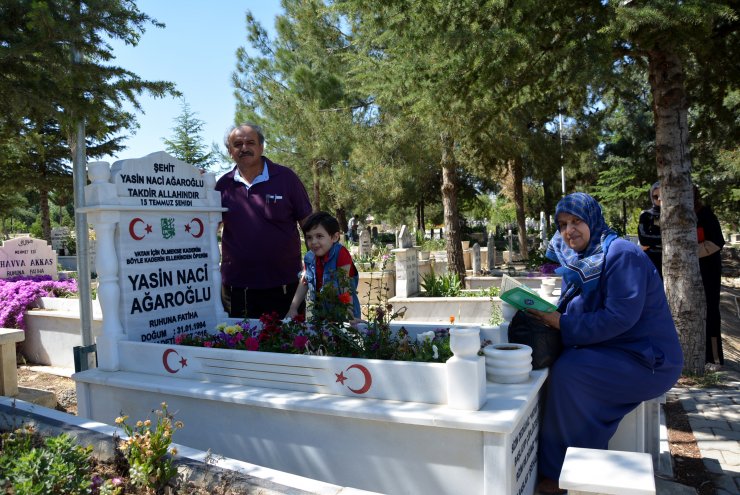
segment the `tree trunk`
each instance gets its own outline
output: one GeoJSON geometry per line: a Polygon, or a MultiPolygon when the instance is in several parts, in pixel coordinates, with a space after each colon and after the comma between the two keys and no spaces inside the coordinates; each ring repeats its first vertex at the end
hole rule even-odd
{"type": "Polygon", "coordinates": [[[513,184],[513,189],[514,201],[516,209],[516,213],[518,229],[519,253],[525,261],[528,257],[528,249],[525,214],[524,209],[523,182],[523,168],[521,159],[511,159],[508,161],[509,173],[511,176],[513,184]]]}
{"type": "Polygon", "coordinates": [[[441,187],[446,243],[446,247],[448,263],[448,272],[457,274],[463,287],[466,275],[461,242],[461,235],[456,195],[457,183],[457,163],[453,151],[454,141],[449,133],[443,132],[440,136],[442,148],[441,164],[442,168],[442,183],[441,187]]]}
{"type": "Polygon", "coordinates": [[[670,49],[658,49],[648,51],[649,79],[652,91],[656,133],[656,153],[658,177],[661,184],[661,231],[663,250],[663,270],[665,290],[684,354],[684,371],[704,375],[705,353],[705,325],[706,305],[697,254],[696,216],[693,207],[693,193],[690,173],[691,165],[687,119],[687,106],[682,63],[677,53],[670,49]]]}
{"type": "Polygon", "coordinates": [[[420,232],[425,233],[425,228],[424,205],[424,199],[420,199],[416,206],[417,218],[417,228],[420,232]]]}
{"type": "Polygon", "coordinates": [[[346,234],[348,226],[348,221],[346,215],[346,208],[341,207],[336,210],[336,217],[340,227],[340,231],[346,234]]]}

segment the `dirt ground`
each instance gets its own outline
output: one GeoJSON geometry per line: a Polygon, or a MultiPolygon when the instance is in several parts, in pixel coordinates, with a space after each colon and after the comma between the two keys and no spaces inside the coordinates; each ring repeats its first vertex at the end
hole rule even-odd
{"type": "MultiPolygon", "coordinates": [[[[675,480],[679,483],[694,487],[700,495],[712,495],[715,491],[701,459],[701,455],[686,415],[679,402],[669,402],[665,405],[670,448],[674,463],[675,480]]],[[[740,302],[735,299],[740,296],[740,256],[735,251],[734,256],[723,256],[723,272],[721,306],[723,345],[726,367],[740,372],[740,302]]],[[[17,371],[19,386],[51,391],[55,393],[58,403],[57,409],[72,414],[77,415],[77,407],[74,381],[69,378],[31,370],[26,364],[20,364],[17,371]]],[[[697,382],[689,377],[682,377],[676,386],[696,386],[697,382]]],[[[722,387],[720,371],[720,378],[718,386],[722,387]]]]}

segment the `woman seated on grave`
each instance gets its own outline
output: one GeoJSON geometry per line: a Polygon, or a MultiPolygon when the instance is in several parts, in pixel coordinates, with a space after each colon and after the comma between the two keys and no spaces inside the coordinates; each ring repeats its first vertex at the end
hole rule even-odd
{"type": "Polygon", "coordinates": [[[638,246],[618,237],[607,225],[598,202],[586,193],[575,193],[565,197],[557,204],[555,218],[559,229],[550,242],[546,256],[562,265],[555,271],[564,277],[558,310],[550,313],[529,310],[562,336],[564,351],[549,371],[545,402],[540,431],[538,464],[541,480],[537,489],[543,493],[565,493],[557,483],[568,446],[606,450],[622,418],[642,402],[660,396],[672,387],[680,375],[683,363],[682,352],[661,280],[650,259],[638,246]]]}

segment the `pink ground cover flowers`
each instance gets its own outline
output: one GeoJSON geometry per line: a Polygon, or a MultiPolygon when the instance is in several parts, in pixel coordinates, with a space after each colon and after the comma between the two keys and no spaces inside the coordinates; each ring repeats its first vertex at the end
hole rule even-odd
{"type": "Polygon", "coordinates": [[[9,328],[25,329],[25,312],[33,307],[37,299],[41,297],[67,297],[77,293],[77,282],[73,279],[61,281],[53,281],[49,275],[44,276],[22,277],[14,277],[6,279],[0,279],[0,327],[9,328]]]}

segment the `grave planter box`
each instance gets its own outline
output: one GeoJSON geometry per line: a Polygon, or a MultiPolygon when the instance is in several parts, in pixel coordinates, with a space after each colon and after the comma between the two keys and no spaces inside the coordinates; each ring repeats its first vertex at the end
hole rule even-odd
{"type": "Polygon", "coordinates": [[[120,342],[121,370],[143,372],[148,374],[210,382],[229,383],[252,386],[326,394],[369,397],[373,398],[442,404],[446,403],[446,365],[441,363],[422,363],[290,354],[131,342],[120,342]]]}
{"type": "Polygon", "coordinates": [[[119,341],[120,370],[180,379],[241,385],[322,394],[446,405],[456,409],[478,410],[485,401],[485,362],[483,357],[476,355],[479,345],[479,328],[471,327],[452,330],[470,337],[472,344],[469,350],[460,351],[460,337],[453,335],[451,346],[458,349],[458,354],[445,363],[430,363],[292,354],[185,346],[128,341],[119,341]]]}

